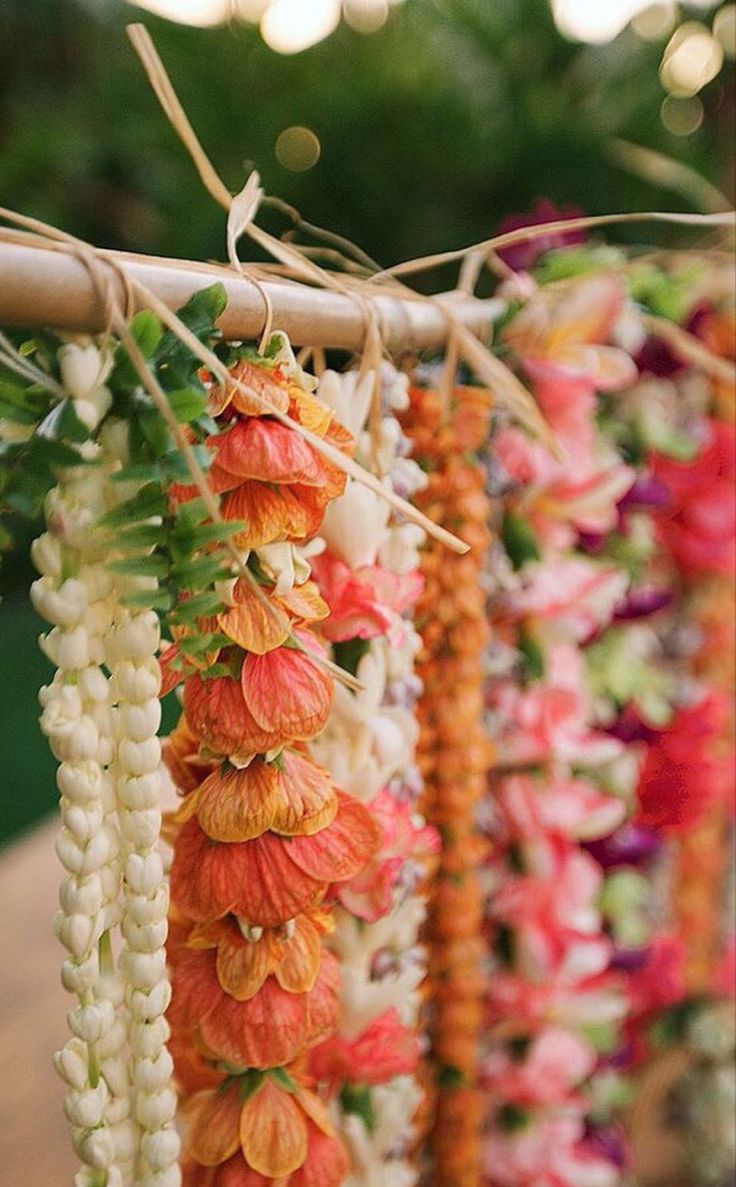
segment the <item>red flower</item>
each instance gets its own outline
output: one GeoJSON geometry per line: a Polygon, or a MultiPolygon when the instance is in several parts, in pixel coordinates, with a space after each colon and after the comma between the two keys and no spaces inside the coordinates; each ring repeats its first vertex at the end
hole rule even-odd
{"type": "Polygon", "coordinates": [[[315,1047],[311,1054],[310,1071],[317,1080],[336,1085],[344,1081],[361,1084],[375,1085],[384,1083],[399,1075],[412,1074],[416,1069],[420,1053],[417,1033],[401,1022],[397,1009],[392,1007],[376,1018],[354,1040],[335,1035],[315,1047]]]}
{"type": "Polygon", "coordinates": [[[724,794],[728,785],[729,755],[716,755],[714,745],[722,735],[727,711],[727,700],[724,694],[712,691],[696,704],[679,710],[667,728],[654,734],[641,771],[637,792],[640,807],[636,822],[652,827],[679,831],[689,828],[698,822],[710,805],[724,794]]]}
{"type": "Polygon", "coordinates": [[[652,459],[654,476],[663,482],[670,492],[671,504],[659,516],[659,532],[664,545],[686,575],[693,577],[705,571],[730,575],[736,566],[736,500],[734,490],[736,478],[736,431],[734,425],[712,420],[707,420],[708,440],[693,461],[684,463],[656,454],[652,459]]]}

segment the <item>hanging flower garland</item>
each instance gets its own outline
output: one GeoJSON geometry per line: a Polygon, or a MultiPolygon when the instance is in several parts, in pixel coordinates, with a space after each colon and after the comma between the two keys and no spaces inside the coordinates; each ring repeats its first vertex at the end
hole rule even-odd
{"type": "MultiPolygon", "coordinates": [[[[413,670],[419,642],[410,618],[421,589],[417,549],[424,541],[423,530],[390,517],[378,497],[350,482],[345,493],[330,506],[320,532],[327,547],[312,560],[313,574],[331,612],[320,626],[336,661],[357,676],[364,688],[356,694],[338,686],[332,714],[325,731],[311,744],[311,751],[345,787],[366,803],[381,829],[381,847],[366,872],[337,888],[336,929],[329,942],[342,964],[341,1007],[337,1034],[313,1050],[310,1066],[318,1080],[339,1093],[339,1127],[352,1153],[352,1169],[346,1183],[355,1187],[387,1187],[415,1183],[413,1119],[422,1095],[415,1076],[420,1050],[420,990],[427,962],[417,936],[426,911],[422,885],[437,846],[437,837],[415,810],[422,783],[413,759],[417,732],[415,702],[421,686],[413,670]]],[[[385,363],[379,375],[325,372],[318,391],[358,441],[357,458],[407,499],[426,482],[418,465],[405,457],[408,446],[394,413],[407,407],[407,379],[385,363]],[[377,394],[381,401],[380,417],[370,412],[377,394]]]]}
{"type": "MultiPolygon", "coordinates": [[[[659,533],[692,560],[725,544],[718,530],[720,494],[691,483],[692,498],[702,502],[701,530],[662,500],[660,470],[672,468],[682,426],[672,407],[654,399],[645,379],[647,348],[640,309],[630,303],[621,278],[584,274],[596,257],[592,248],[585,270],[580,249],[570,270],[584,275],[561,283],[565,252],[555,253],[541,266],[559,282],[534,294],[519,314],[513,309],[501,335],[532,385],[562,451],[558,459],[513,428],[499,424],[491,445],[491,489],[500,495],[500,547],[494,555],[496,637],[491,711],[500,762],[489,823],[495,846],[489,912],[497,971],[491,981],[491,1048],[484,1071],[494,1105],[485,1166],[490,1185],[619,1183],[626,1155],[610,1112],[622,1098],[616,1069],[630,1064],[644,1022],[683,997],[682,942],[673,929],[663,867],[650,862],[666,835],[689,828],[723,792],[723,762],[714,749],[722,728],[722,704],[710,689],[682,684],[682,659],[673,660],[675,580],[662,568],[655,542],[659,533]],[[625,1017],[627,1046],[617,1055],[616,1028],[625,1017]]],[[[677,291],[678,281],[633,268],[628,288],[643,304],[677,291]]],[[[722,466],[716,479],[724,492],[731,480],[722,466]]],[[[706,430],[705,441],[722,440],[706,430]]]]}
{"type": "Polygon", "coordinates": [[[433,889],[429,932],[431,947],[431,1034],[437,1101],[431,1136],[432,1183],[471,1186],[479,1181],[482,1095],[477,1082],[484,985],[480,931],[483,900],[478,869],[485,847],[475,827],[475,810],[484,790],[490,755],[482,724],[483,706],[484,652],[488,641],[483,575],[489,543],[489,509],[484,472],[474,456],[487,437],[490,413],[486,393],[468,387],[453,391],[449,408],[440,392],[414,388],[404,423],[413,443],[413,456],[427,473],[427,484],[417,495],[418,504],[436,522],[452,527],[470,547],[465,557],[443,557],[430,543],[421,555],[425,587],[416,609],[423,644],[417,668],[424,689],[418,705],[421,728],[419,755],[425,786],[423,810],[440,830],[442,845],[439,869],[433,889]]]}

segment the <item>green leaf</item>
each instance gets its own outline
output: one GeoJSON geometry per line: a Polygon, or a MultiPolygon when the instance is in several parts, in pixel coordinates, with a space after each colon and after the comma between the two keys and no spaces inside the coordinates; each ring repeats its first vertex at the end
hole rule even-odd
{"type": "Polygon", "coordinates": [[[193,388],[185,388],[180,390],[167,392],[167,397],[178,423],[187,423],[195,420],[204,413],[207,403],[207,393],[193,388]]]}
{"type": "Polygon", "coordinates": [[[200,617],[206,617],[218,612],[222,609],[222,602],[218,595],[214,593],[206,592],[189,598],[179,603],[171,612],[170,619],[171,623],[186,624],[193,622],[200,617]]]}
{"type": "Polygon", "coordinates": [[[149,482],[156,481],[160,483],[163,478],[163,467],[160,461],[149,461],[129,464],[111,475],[111,481],[116,483],[133,482],[149,482]]]}
{"type": "Polygon", "coordinates": [[[372,1133],[375,1128],[376,1121],[371,1092],[369,1085],[345,1084],[340,1094],[340,1102],[344,1113],[360,1116],[364,1123],[368,1133],[372,1133]]]}
{"type": "Polygon", "coordinates": [[[224,566],[221,557],[214,555],[180,562],[174,565],[171,572],[172,577],[180,587],[187,589],[202,588],[209,585],[216,580],[225,580],[230,574],[224,566]]]}
{"type": "Polygon", "coordinates": [[[154,590],[150,591],[142,591],[128,594],[122,597],[121,602],[125,605],[132,608],[147,608],[168,611],[172,603],[172,596],[167,590],[154,590]]]}
{"type": "Polygon", "coordinates": [[[124,530],[115,534],[111,539],[115,547],[122,550],[148,548],[160,544],[162,539],[162,529],[160,525],[138,525],[124,530]]]}
{"type": "Polygon", "coordinates": [[[184,655],[191,657],[197,657],[214,650],[227,646],[232,642],[228,637],[218,632],[210,632],[199,635],[184,636],[178,640],[178,650],[184,655]]]}
{"type": "Polygon", "coordinates": [[[163,578],[167,575],[169,566],[166,558],[158,555],[145,556],[126,558],[113,561],[108,563],[107,567],[114,572],[135,576],[163,578]]]}
{"type": "Polygon", "coordinates": [[[130,323],[129,329],[141,352],[147,360],[152,358],[163,336],[163,328],[157,316],[150,310],[144,309],[135,314],[130,323]]]}
{"type": "Polygon", "coordinates": [[[190,299],[177,313],[178,318],[193,332],[199,334],[212,329],[214,324],[224,311],[227,304],[227,294],[224,286],[221,282],[217,282],[197,292],[190,299]]]}
{"type": "Polygon", "coordinates": [[[47,395],[34,387],[25,387],[12,380],[0,376],[0,417],[18,424],[33,425],[42,419],[47,413],[49,406],[49,399],[47,395]]]}
{"type": "Polygon", "coordinates": [[[515,570],[519,570],[530,561],[539,559],[540,551],[534,534],[530,526],[517,514],[507,511],[504,516],[501,531],[502,541],[515,570]]]}
{"type": "Polygon", "coordinates": [[[98,522],[99,526],[106,527],[120,526],[157,516],[162,516],[166,513],[168,506],[167,500],[159,485],[155,483],[149,483],[144,486],[135,495],[104,514],[98,522]]]}

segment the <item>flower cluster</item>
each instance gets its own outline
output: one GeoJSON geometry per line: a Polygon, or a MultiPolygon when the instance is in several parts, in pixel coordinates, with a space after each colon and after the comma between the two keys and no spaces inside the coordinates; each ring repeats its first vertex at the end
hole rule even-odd
{"type": "MultiPolygon", "coordinates": [[[[420,1006],[427,959],[417,937],[426,911],[423,889],[439,839],[416,810],[421,781],[413,758],[417,732],[415,704],[422,687],[413,670],[419,640],[410,620],[421,589],[417,549],[425,537],[421,529],[390,516],[378,496],[350,482],[344,494],[330,505],[321,531],[326,547],[313,561],[313,575],[331,612],[320,626],[337,662],[355,672],[363,687],[357,694],[337,686],[333,710],[324,732],[312,743],[311,752],[343,786],[366,803],[381,832],[381,845],[365,872],[337,887],[336,929],[328,943],[340,960],[342,981],[338,1033],[313,1050],[310,1067],[319,1081],[339,1093],[339,1125],[353,1155],[348,1187],[408,1187],[418,1176],[412,1157],[416,1136],[414,1120],[422,1092],[416,1078],[420,1049],[420,1006]]],[[[409,447],[394,414],[408,406],[407,380],[386,363],[378,376],[324,373],[318,392],[358,439],[357,458],[403,497],[411,497],[426,483],[421,469],[405,456],[409,447]],[[371,398],[381,398],[380,416],[365,430],[371,398]]]]}
{"type": "Polygon", "coordinates": [[[483,1024],[482,918],[483,900],[478,869],[485,848],[475,829],[475,809],[484,792],[491,752],[483,729],[484,652],[489,638],[483,577],[489,542],[489,501],[485,491],[485,473],[473,454],[485,444],[491,414],[486,394],[474,388],[457,388],[448,409],[438,391],[413,389],[405,424],[413,442],[413,455],[427,472],[428,481],[417,501],[430,518],[457,532],[470,548],[464,556],[446,556],[430,545],[421,556],[425,587],[416,612],[423,640],[417,670],[425,688],[419,702],[421,771],[425,781],[424,811],[440,830],[442,845],[440,867],[432,893],[431,940],[432,1043],[437,1072],[438,1102],[432,1137],[433,1184],[471,1187],[479,1181],[480,1147],[483,1102],[478,1083],[480,1036],[483,1024]]]}
{"type": "MultiPolygon", "coordinates": [[[[183,677],[183,716],[165,746],[165,760],[183,801],[171,823],[172,1002],[169,1014],[177,1072],[187,1123],[185,1181],[197,1186],[232,1187],[277,1181],[295,1187],[339,1187],[348,1171],[347,1153],[334,1133],[307,1065],[307,1051],[336,1030],[340,968],[322,940],[334,928],[328,903],[339,887],[362,873],[380,845],[380,831],[368,810],[309,756],[306,745],[327,725],[334,699],[334,680],[314,627],[330,610],[309,575],[309,542],[321,525],[328,503],[343,492],[345,477],[294,429],[265,413],[262,400],[339,448],[350,450],[352,439],[310,389],[288,352],[278,360],[242,359],[233,371],[233,385],[213,386],[209,399],[221,430],[208,441],[213,457],[207,478],[227,520],[238,521],[234,541],[242,559],[237,573],[221,585],[223,604],[215,622],[198,624],[215,645],[204,657],[187,652],[187,627],[179,629],[167,655],[168,685],[183,677]]],[[[196,493],[183,487],[171,494],[180,505],[196,493]]]]}

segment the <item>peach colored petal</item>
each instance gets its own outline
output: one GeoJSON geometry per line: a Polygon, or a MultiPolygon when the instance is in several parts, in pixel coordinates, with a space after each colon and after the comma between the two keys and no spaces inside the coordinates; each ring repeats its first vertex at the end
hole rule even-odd
{"type": "Polygon", "coordinates": [[[238,1085],[234,1084],[224,1091],[203,1091],[193,1097],[187,1109],[187,1123],[186,1150],[197,1162],[209,1167],[215,1166],[225,1161],[235,1153],[239,1145],[239,1123],[242,1105],[238,1085]]]}
{"type": "Polygon", "coordinates": [[[257,757],[247,767],[239,769],[222,767],[211,774],[202,784],[195,794],[197,798],[196,811],[201,828],[209,837],[222,842],[239,842],[249,840],[259,836],[270,828],[280,808],[280,784],[284,781],[277,767],[257,757]]]}
{"type": "Polygon", "coordinates": [[[246,527],[232,537],[239,547],[254,549],[270,543],[291,539],[302,539],[309,534],[314,521],[313,509],[307,499],[301,502],[291,486],[279,487],[256,481],[247,480],[225,496],[221,507],[223,519],[243,521],[246,527]]]}
{"type": "Polygon", "coordinates": [[[301,1107],[308,1117],[323,1133],[330,1135],[334,1133],[334,1129],[330,1120],[325,1104],[316,1094],[302,1087],[297,1087],[296,1097],[301,1107]]]}
{"type": "Polygon", "coordinates": [[[292,1093],[280,1088],[271,1077],[266,1077],[261,1086],[243,1105],[240,1120],[240,1142],[244,1157],[253,1169],[273,1178],[289,1176],[302,1165],[307,1155],[307,1122],[292,1093]]]}
{"type": "Polygon", "coordinates": [[[287,618],[275,602],[270,601],[267,593],[262,589],[260,597],[249,581],[241,577],[235,584],[234,591],[236,605],[219,615],[217,620],[220,630],[245,650],[261,655],[283,644],[289,636],[291,627],[287,618]]]}
{"type": "Polygon", "coordinates": [[[299,423],[319,436],[324,437],[333,418],[333,412],[326,403],[312,394],[305,391],[295,383],[289,383],[290,404],[289,409],[289,415],[299,423]]]}
{"type": "Polygon", "coordinates": [[[312,991],[306,995],[308,1027],[304,1045],[311,1045],[335,1031],[338,1025],[339,1014],[340,967],[335,955],[324,950],[318,976],[312,991]]]}
{"type": "MultiPolygon", "coordinates": [[[[281,647],[261,656],[249,654],[244,661],[241,676],[243,693],[248,709],[257,723],[264,729],[269,728],[294,739],[309,739],[325,728],[331,707],[333,695],[333,679],[315,664],[306,654],[291,647],[281,647]]],[[[299,632],[300,641],[308,642],[307,632],[299,632]]]]}
{"type": "Polygon", "coordinates": [[[249,479],[277,483],[301,483],[306,485],[323,486],[325,482],[321,461],[311,446],[294,430],[270,418],[251,418],[235,424],[233,428],[213,440],[217,450],[216,461],[217,466],[242,480],[249,479]]]}
{"type": "Polygon", "coordinates": [[[330,882],[348,880],[362,871],[380,847],[381,837],[380,828],[366,807],[354,798],[338,791],[338,812],[332,824],[312,836],[307,837],[293,836],[289,842],[288,852],[292,863],[315,880],[323,879],[330,882]]]}
{"type": "Polygon", "coordinates": [[[183,1187],[286,1187],[286,1182],[283,1178],[280,1182],[264,1176],[247,1166],[241,1152],[225,1164],[218,1173],[216,1182],[200,1184],[196,1179],[189,1185],[183,1187]]]}
{"type": "Polygon", "coordinates": [[[269,935],[268,940],[271,957],[272,970],[280,986],[289,993],[304,993],[313,990],[320,970],[321,958],[320,936],[313,922],[306,915],[299,915],[295,921],[294,935],[287,939],[269,935]]]}
{"type": "Polygon", "coordinates": [[[227,994],[239,1001],[249,1000],[260,990],[271,970],[271,962],[268,941],[265,936],[254,942],[244,939],[235,921],[228,921],[227,934],[223,936],[218,944],[216,963],[218,981],[227,994]]]}
{"type": "Polygon", "coordinates": [[[275,832],[290,835],[311,835],[330,824],[337,813],[337,799],[329,774],[308,758],[294,751],[283,751],[278,784],[278,804],[272,819],[271,827],[275,832]]]}
{"type": "Polygon", "coordinates": [[[246,415],[262,415],[273,409],[285,413],[289,406],[288,392],[278,372],[269,370],[244,360],[237,363],[231,370],[231,375],[249,388],[254,394],[255,399],[235,388],[233,384],[217,385],[211,388],[209,406],[212,415],[218,415],[232,402],[236,409],[246,415]],[[270,407],[264,406],[264,399],[270,407]]]}
{"type": "Polygon", "coordinates": [[[300,586],[296,586],[278,599],[282,605],[294,619],[308,621],[322,621],[330,612],[327,603],[322,597],[315,582],[308,581],[300,586]]]}
{"type": "Polygon", "coordinates": [[[242,848],[247,850],[247,877],[239,883],[234,911],[250,923],[266,927],[277,926],[318,905],[325,893],[327,882],[304,871],[291,860],[290,849],[293,842],[270,832],[255,840],[243,844],[242,848]]]}

